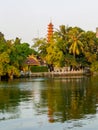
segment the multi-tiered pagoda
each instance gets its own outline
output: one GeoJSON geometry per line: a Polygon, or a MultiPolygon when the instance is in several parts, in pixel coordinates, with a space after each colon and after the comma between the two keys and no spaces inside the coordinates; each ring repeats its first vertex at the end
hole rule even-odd
{"type": "Polygon", "coordinates": [[[48,25],[48,32],[47,37],[47,41],[50,42],[51,38],[53,35],[53,25],[51,21],[48,25]]]}

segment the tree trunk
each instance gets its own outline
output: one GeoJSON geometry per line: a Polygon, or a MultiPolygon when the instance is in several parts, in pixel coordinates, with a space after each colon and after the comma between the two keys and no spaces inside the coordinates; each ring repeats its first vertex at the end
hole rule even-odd
{"type": "Polygon", "coordinates": [[[13,74],[11,74],[10,76],[9,74],[9,79],[12,80],[13,80],[13,74]]]}

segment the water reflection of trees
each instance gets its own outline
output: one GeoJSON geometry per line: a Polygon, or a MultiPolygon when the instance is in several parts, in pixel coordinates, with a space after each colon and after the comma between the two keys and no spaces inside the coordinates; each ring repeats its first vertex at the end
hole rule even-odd
{"type": "MultiPolygon", "coordinates": [[[[4,114],[7,113],[9,114],[9,118],[18,118],[14,116],[20,116],[20,103],[23,102],[30,101],[32,98],[33,102],[32,103],[34,107],[33,107],[35,112],[36,109],[37,114],[40,115],[47,114],[49,122],[63,122],[67,120],[84,118],[86,116],[89,114],[91,115],[96,113],[96,109],[98,102],[98,77],[93,77],[89,78],[85,77],[87,78],[76,78],[78,79],[73,78],[63,79],[65,78],[59,79],[53,79],[47,80],[43,82],[38,82],[37,86],[32,83],[32,89],[25,89],[25,87],[20,88],[18,87],[0,87],[0,114],[3,113],[6,119],[7,118],[4,114]]],[[[0,116],[1,121],[3,118],[0,116]]]]}
{"type": "Polygon", "coordinates": [[[46,104],[48,108],[47,112],[48,116],[49,122],[53,122],[58,121],[63,122],[67,120],[74,119],[84,118],[87,114],[95,114],[96,112],[96,94],[98,93],[98,89],[94,88],[93,87],[93,83],[91,79],[87,78],[83,78],[79,79],[65,79],[55,80],[47,81],[46,83],[47,89],[41,91],[41,97],[39,98],[43,98],[40,101],[40,106],[41,108],[39,109],[40,113],[42,112],[43,114],[41,107],[46,107],[42,105],[44,104],[45,105],[45,101],[47,102],[46,104]]]}
{"type": "Polygon", "coordinates": [[[19,107],[21,101],[28,100],[28,96],[30,92],[26,91],[22,91],[17,87],[1,87],[0,90],[0,112],[2,116],[0,116],[0,120],[13,119],[19,117],[20,113],[20,111],[18,107],[19,107]]]}

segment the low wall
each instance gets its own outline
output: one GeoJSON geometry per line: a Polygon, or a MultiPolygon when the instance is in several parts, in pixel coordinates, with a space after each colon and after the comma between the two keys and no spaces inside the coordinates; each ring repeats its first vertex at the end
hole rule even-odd
{"type": "Polygon", "coordinates": [[[31,75],[29,76],[34,77],[50,77],[53,76],[51,77],[56,76],[63,76],[76,75],[84,75],[86,73],[83,71],[70,71],[66,72],[43,72],[35,73],[31,73],[31,75]]]}

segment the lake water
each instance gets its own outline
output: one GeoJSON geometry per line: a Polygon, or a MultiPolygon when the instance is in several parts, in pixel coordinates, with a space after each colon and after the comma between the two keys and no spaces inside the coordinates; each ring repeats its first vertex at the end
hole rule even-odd
{"type": "Polygon", "coordinates": [[[46,78],[38,78],[22,79],[18,79],[13,81],[5,82],[0,82],[0,130],[54,130],[98,130],[98,76],[87,77],[85,76],[76,76],[78,77],[72,76],[74,77],[70,77],[46,78]]]}

